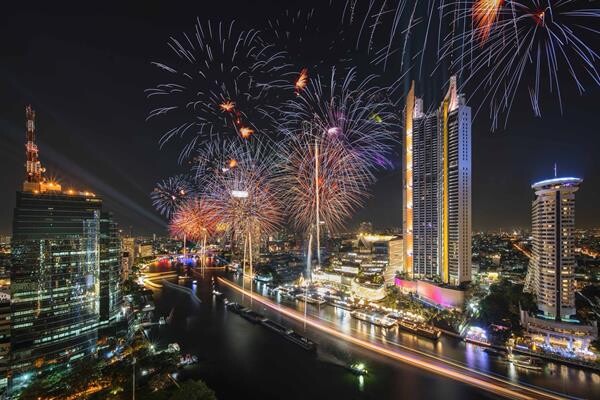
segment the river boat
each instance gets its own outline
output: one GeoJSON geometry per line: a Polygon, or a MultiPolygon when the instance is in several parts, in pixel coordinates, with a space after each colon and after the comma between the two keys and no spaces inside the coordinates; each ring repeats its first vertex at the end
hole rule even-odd
{"type": "Polygon", "coordinates": [[[360,310],[356,310],[351,312],[352,317],[372,324],[386,328],[392,328],[397,322],[380,313],[360,310]]]}

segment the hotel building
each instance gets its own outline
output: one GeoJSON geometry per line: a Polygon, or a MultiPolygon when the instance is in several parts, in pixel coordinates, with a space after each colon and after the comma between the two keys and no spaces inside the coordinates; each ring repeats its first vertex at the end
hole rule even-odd
{"type": "Polygon", "coordinates": [[[526,280],[526,289],[535,295],[539,310],[543,312],[544,316],[558,321],[569,318],[575,314],[575,295],[574,280],[575,258],[574,251],[575,193],[583,179],[577,178],[554,178],[532,184],[536,197],[532,205],[532,254],[526,280]]]}

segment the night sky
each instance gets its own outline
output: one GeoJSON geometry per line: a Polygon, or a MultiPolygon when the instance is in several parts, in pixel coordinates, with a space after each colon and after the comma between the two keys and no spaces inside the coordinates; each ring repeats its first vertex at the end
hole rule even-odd
{"type": "MultiPolygon", "coordinates": [[[[177,163],[179,148],[176,144],[160,149],[158,143],[161,132],[155,124],[145,121],[149,107],[143,90],[156,84],[156,69],[149,63],[168,54],[166,43],[168,36],[192,29],[196,15],[203,19],[256,21],[257,27],[269,17],[308,2],[259,1],[195,2],[188,4],[172,1],[124,6],[120,3],[102,2],[101,8],[84,10],[75,3],[70,7],[24,3],[16,9],[4,4],[0,29],[0,188],[0,233],[10,233],[16,190],[20,189],[24,176],[25,104],[32,104],[37,114],[36,126],[41,159],[50,177],[55,177],[66,186],[94,191],[105,199],[105,207],[113,213],[123,229],[133,228],[134,233],[164,233],[165,222],[152,208],[149,195],[156,181],[186,169],[177,163]]],[[[554,162],[558,164],[559,175],[576,175],[584,178],[577,200],[577,226],[583,228],[600,226],[600,179],[598,109],[600,98],[598,87],[588,83],[588,92],[579,97],[566,76],[562,90],[566,111],[561,115],[554,97],[543,98],[542,119],[533,117],[526,92],[516,100],[506,128],[491,133],[486,111],[477,116],[473,126],[473,230],[505,229],[530,226],[531,182],[552,176],[554,162]]],[[[402,195],[400,170],[383,171],[364,208],[350,222],[350,226],[362,220],[370,220],[379,228],[401,226],[402,195]]],[[[336,14],[331,12],[330,20],[335,21],[336,14]]]]}

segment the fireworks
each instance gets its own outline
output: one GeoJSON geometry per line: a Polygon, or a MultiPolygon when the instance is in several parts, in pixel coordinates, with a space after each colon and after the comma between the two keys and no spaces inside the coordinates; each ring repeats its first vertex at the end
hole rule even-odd
{"type": "Polygon", "coordinates": [[[257,141],[251,143],[234,139],[220,147],[213,148],[211,157],[218,168],[210,169],[201,167],[197,169],[204,187],[203,194],[207,200],[214,206],[224,225],[232,235],[241,236],[257,231],[261,234],[273,232],[282,221],[282,211],[277,180],[277,169],[274,164],[274,155],[269,146],[257,141]]]}
{"type": "Polygon", "coordinates": [[[308,70],[307,68],[303,68],[300,73],[296,80],[295,84],[295,88],[296,94],[298,94],[303,90],[304,90],[308,83],[308,70]]]}
{"type": "Polygon", "coordinates": [[[211,206],[210,202],[197,198],[190,198],[181,204],[174,213],[169,225],[169,230],[172,236],[177,237],[185,237],[190,240],[195,241],[199,241],[206,237],[215,233],[220,219],[216,211],[215,207],[211,206]]]}
{"type": "Polygon", "coordinates": [[[163,215],[169,219],[175,211],[182,203],[186,199],[190,197],[193,193],[193,186],[185,175],[177,175],[159,182],[151,193],[151,197],[154,207],[163,215]]]}
{"type": "Polygon", "coordinates": [[[198,145],[216,137],[229,137],[239,135],[247,137],[261,129],[263,103],[269,94],[278,87],[286,84],[285,78],[281,77],[281,70],[285,67],[282,63],[282,55],[273,51],[271,46],[260,39],[256,30],[238,30],[234,23],[201,24],[198,20],[192,33],[170,38],[168,45],[175,57],[168,62],[152,62],[162,73],[161,83],[145,91],[153,106],[147,119],[161,118],[170,124],[160,139],[161,146],[175,137],[190,136],[181,153],[182,158],[188,157],[198,145]]]}
{"type": "Polygon", "coordinates": [[[399,129],[393,107],[385,98],[385,90],[372,85],[371,78],[359,82],[351,71],[338,83],[333,71],[330,82],[325,83],[318,77],[312,80],[302,93],[283,107],[282,123],[280,127],[287,139],[281,144],[282,171],[281,175],[285,190],[285,202],[293,224],[302,231],[306,232],[314,225],[324,224],[329,230],[340,229],[344,222],[366,197],[368,185],[374,181],[373,170],[390,165],[387,156],[393,143],[393,136],[399,129]]]}
{"type": "Polygon", "coordinates": [[[473,21],[476,28],[479,40],[482,44],[486,42],[489,37],[492,28],[497,19],[499,10],[504,2],[504,0],[476,0],[473,6],[473,21]]]}
{"type": "MultiPolygon", "coordinates": [[[[540,117],[541,111],[539,101],[542,90],[541,84],[547,82],[549,92],[555,93],[562,112],[561,83],[565,75],[570,77],[580,93],[585,92],[584,77],[589,77],[595,86],[600,85],[600,75],[598,71],[598,54],[589,44],[598,39],[598,32],[594,26],[600,16],[600,9],[585,9],[579,2],[563,1],[543,1],[535,0],[520,2],[506,0],[493,2],[475,1],[473,11],[476,24],[473,29],[457,39],[464,45],[452,65],[456,68],[461,67],[468,75],[464,83],[474,85],[476,94],[482,93],[482,104],[488,101],[493,128],[497,126],[500,115],[506,114],[505,125],[516,95],[522,91],[528,93],[534,114],[540,117]],[[467,46],[478,42],[482,44],[468,52],[467,46]]],[[[445,55],[450,57],[450,51],[445,55]]]]}

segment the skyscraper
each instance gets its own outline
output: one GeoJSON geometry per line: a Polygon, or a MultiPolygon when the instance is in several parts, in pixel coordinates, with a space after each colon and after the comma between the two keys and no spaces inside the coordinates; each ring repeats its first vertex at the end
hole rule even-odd
{"type": "Polygon", "coordinates": [[[102,200],[89,192],[63,191],[60,185],[44,178],[35,143],[34,112],[27,106],[27,169],[22,191],[18,192],[13,222],[11,281],[11,365],[14,388],[26,382],[32,373],[43,371],[48,367],[59,368],[78,359],[95,354],[97,349],[98,328],[116,319],[116,312],[120,307],[119,277],[120,273],[118,255],[120,247],[115,225],[108,214],[102,212],[102,200]]]}
{"type": "Polygon", "coordinates": [[[457,286],[470,280],[471,272],[471,109],[466,104],[463,96],[457,94],[456,79],[452,76],[447,94],[438,109],[427,113],[423,109],[423,101],[415,96],[413,83],[406,102],[405,119],[403,184],[404,212],[404,271],[410,278],[439,278],[445,283],[457,286]]]}
{"type": "Polygon", "coordinates": [[[531,185],[535,192],[536,197],[532,205],[532,231],[533,243],[532,254],[527,275],[525,289],[536,295],[538,307],[547,318],[552,318],[558,321],[566,319],[575,314],[574,270],[575,266],[574,247],[575,193],[583,179],[569,177],[544,180],[531,185]]]}

